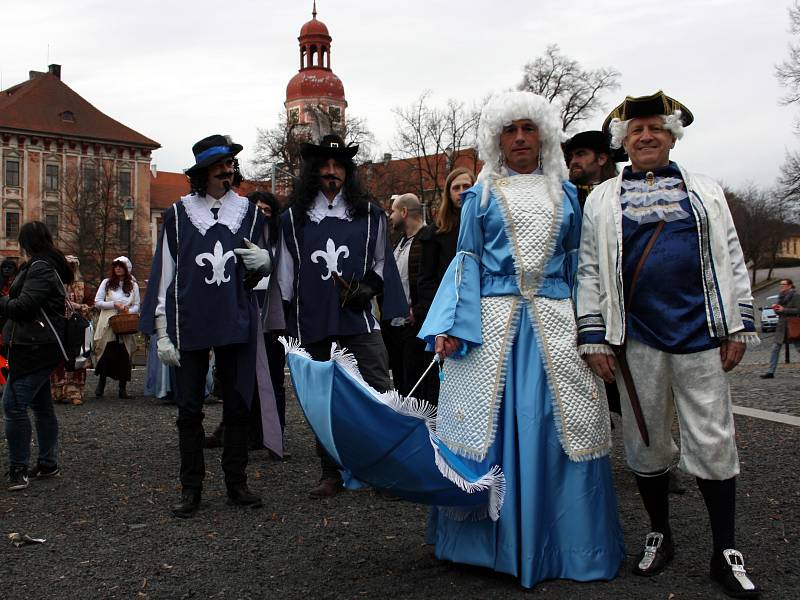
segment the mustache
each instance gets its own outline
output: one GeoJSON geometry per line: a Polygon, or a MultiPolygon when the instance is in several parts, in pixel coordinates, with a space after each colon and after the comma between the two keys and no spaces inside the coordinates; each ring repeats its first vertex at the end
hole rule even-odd
{"type": "Polygon", "coordinates": [[[216,178],[220,180],[224,180],[233,178],[234,174],[234,172],[230,171],[232,172],[224,172],[214,176],[216,178]]]}
{"type": "Polygon", "coordinates": [[[322,179],[328,181],[335,182],[333,181],[337,182],[341,181],[341,179],[335,175],[329,174],[330,175],[326,175],[322,176],[322,179]]]}

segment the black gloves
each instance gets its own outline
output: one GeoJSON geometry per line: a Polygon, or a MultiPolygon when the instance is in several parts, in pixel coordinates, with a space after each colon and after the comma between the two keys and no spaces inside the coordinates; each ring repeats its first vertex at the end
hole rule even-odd
{"type": "Polygon", "coordinates": [[[372,298],[383,291],[383,279],[370,269],[360,281],[355,281],[351,284],[349,289],[340,288],[340,296],[342,307],[357,311],[369,310],[372,298]]]}

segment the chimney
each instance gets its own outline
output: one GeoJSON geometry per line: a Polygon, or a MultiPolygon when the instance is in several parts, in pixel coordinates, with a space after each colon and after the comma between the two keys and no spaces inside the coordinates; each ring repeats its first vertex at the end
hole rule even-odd
{"type": "Polygon", "coordinates": [[[392,159],[392,154],[390,153],[384,153],[383,156],[383,161],[384,166],[388,166],[392,159]]]}
{"type": "Polygon", "coordinates": [[[158,173],[157,167],[157,163],[151,163],[150,168],[152,178],[156,178],[158,173]]]}
{"type": "Polygon", "coordinates": [[[48,65],[48,73],[54,75],[56,78],[61,79],[61,65],[57,64],[52,64],[48,65]]]}
{"type": "Polygon", "coordinates": [[[29,70],[29,80],[32,80],[38,77],[45,75],[45,73],[43,72],[31,70],[30,72],[29,70]]]}

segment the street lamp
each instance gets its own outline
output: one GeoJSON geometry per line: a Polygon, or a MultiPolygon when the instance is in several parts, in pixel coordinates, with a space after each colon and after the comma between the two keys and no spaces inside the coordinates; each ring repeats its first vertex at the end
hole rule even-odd
{"type": "Polygon", "coordinates": [[[133,262],[132,253],[132,238],[133,226],[132,226],[135,213],[135,208],[131,198],[128,199],[123,206],[123,216],[127,224],[128,250],[128,258],[133,262]]]}

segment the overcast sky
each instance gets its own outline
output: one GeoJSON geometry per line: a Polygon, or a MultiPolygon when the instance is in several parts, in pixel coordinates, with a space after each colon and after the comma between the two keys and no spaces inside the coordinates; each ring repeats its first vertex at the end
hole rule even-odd
{"type": "MultiPolygon", "coordinates": [[[[785,58],[790,40],[787,9],[791,0],[602,0],[535,0],[479,1],[408,0],[401,2],[318,0],[318,18],[327,25],[332,37],[331,67],[344,83],[349,113],[364,118],[377,139],[376,154],[391,150],[395,125],[392,107],[410,104],[428,88],[440,104],[453,96],[473,103],[490,92],[513,88],[521,79],[522,66],[556,42],[564,53],[590,68],[610,66],[621,72],[622,89],[604,99],[608,110],[626,95],[645,95],[660,89],[687,104],[696,119],[671,155],[691,170],[707,173],[732,185],[773,185],[786,151],[800,148],[792,129],[800,109],[778,105],[783,92],[774,78],[774,65],[785,58]]],[[[0,37],[0,71],[3,89],[27,79],[29,70],[46,70],[47,61],[62,64],[62,79],[97,108],[163,145],[153,156],[159,170],[179,171],[193,164],[191,144],[210,133],[228,133],[245,146],[244,159],[248,162],[258,127],[273,127],[284,104],[286,84],[299,68],[297,36],[303,23],[311,18],[311,1],[233,0],[228,2],[147,0],[124,4],[105,0],[40,0],[15,4],[0,37]]],[[[590,120],[585,128],[598,128],[606,112],[590,120]]]]}

